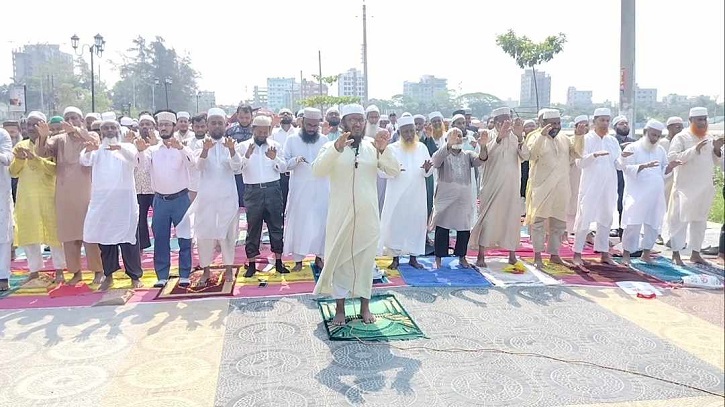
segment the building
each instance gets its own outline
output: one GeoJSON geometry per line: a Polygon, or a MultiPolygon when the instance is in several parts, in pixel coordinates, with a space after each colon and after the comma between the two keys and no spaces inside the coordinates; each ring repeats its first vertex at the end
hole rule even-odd
{"type": "Polygon", "coordinates": [[[214,91],[198,91],[195,102],[196,104],[196,113],[198,114],[206,111],[213,107],[216,107],[216,100],[214,91]]]}
{"type": "Polygon", "coordinates": [[[640,88],[635,84],[635,105],[638,107],[649,107],[654,106],[657,102],[657,89],[651,88],[640,88]]]}
{"type": "Polygon", "coordinates": [[[256,108],[268,108],[268,97],[267,88],[263,87],[255,86],[254,85],[252,102],[252,106],[256,108]]]}
{"type": "Polygon", "coordinates": [[[315,96],[324,95],[328,95],[328,88],[326,84],[322,84],[322,91],[320,88],[320,83],[303,79],[301,86],[299,85],[301,89],[300,92],[300,97],[304,99],[315,96]]]}
{"type": "Polygon", "coordinates": [[[532,69],[525,69],[524,73],[521,76],[521,83],[520,98],[519,102],[521,107],[541,107],[550,106],[551,102],[551,77],[543,71],[536,71],[536,84],[534,84],[534,75],[532,69]],[[537,88],[538,90],[538,104],[537,101],[537,88]]]}
{"type": "Polygon", "coordinates": [[[74,67],[72,55],[60,51],[59,45],[53,44],[35,44],[31,45],[26,45],[21,49],[16,50],[12,52],[13,62],[13,78],[16,83],[24,83],[30,78],[42,74],[40,70],[42,66],[52,64],[59,71],[67,69],[72,72],[74,67]]]}
{"type": "Polygon", "coordinates": [[[363,98],[365,93],[365,77],[359,69],[352,68],[346,72],[342,73],[338,81],[338,96],[350,96],[363,98]]]}
{"type": "Polygon", "coordinates": [[[440,78],[430,75],[423,75],[419,82],[411,82],[405,81],[403,88],[403,95],[410,98],[415,101],[420,102],[428,102],[433,100],[436,96],[447,92],[447,79],[440,78]]]}
{"type": "Polygon", "coordinates": [[[586,91],[578,90],[574,87],[568,87],[567,92],[567,106],[574,107],[588,107],[592,106],[592,99],[593,91],[586,91]]]}
{"type": "Polygon", "coordinates": [[[662,99],[662,102],[668,106],[680,105],[687,104],[688,100],[688,96],[684,95],[673,94],[669,94],[662,99]]]}
{"type": "Polygon", "coordinates": [[[294,78],[267,78],[267,104],[268,108],[276,112],[283,108],[293,108],[299,98],[298,86],[294,78]]]}

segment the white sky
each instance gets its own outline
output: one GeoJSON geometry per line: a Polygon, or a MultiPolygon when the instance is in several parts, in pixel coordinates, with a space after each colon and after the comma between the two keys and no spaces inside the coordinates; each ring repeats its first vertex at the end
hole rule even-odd
{"type": "MultiPolygon", "coordinates": [[[[244,1],[188,2],[183,8],[178,1],[125,0],[101,7],[98,0],[81,0],[60,4],[55,1],[35,0],[30,10],[25,2],[3,1],[3,22],[0,27],[0,83],[9,82],[12,75],[12,49],[35,42],[59,43],[68,52],[72,52],[69,37],[75,33],[88,44],[96,33],[102,33],[108,44],[102,63],[102,79],[112,83],[118,78],[108,60],[120,61],[119,54],[130,47],[132,38],[140,34],[149,40],[158,34],[181,53],[189,52],[195,68],[201,73],[200,89],[216,91],[218,104],[233,104],[250,95],[254,85],[266,86],[266,77],[297,77],[302,69],[307,79],[318,70],[317,50],[322,50],[323,75],[338,74],[352,67],[361,67],[362,26],[361,1],[315,0],[304,2],[284,0],[248,2],[244,1]]],[[[370,98],[387,98],[402,91],[403,80],[417,81],[421,75],[430,74],[448,79],[449,88],[466,92],[481,91],[518,101],[521,69],[495,45],[495,37],[510,28],[537,41],[561,31],[569,37],[562,53],[540,68],[552,75],[552,102],[565,102],[567,86],[594,91],[594,101],[618,100],[620,1],[537,0],[420,2],[415,0],[367,0],[370,98]]],[[[638,0],[637,5],[637,53],[636,78],[640,87],[658,87],[658,98],[670,93],[717,96],[722,101],[724,92],[724,2],[720,0],[638,0]]]]}

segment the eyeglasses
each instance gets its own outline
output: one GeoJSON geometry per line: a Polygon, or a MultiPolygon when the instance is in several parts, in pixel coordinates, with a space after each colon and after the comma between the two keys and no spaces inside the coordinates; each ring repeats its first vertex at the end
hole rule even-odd
{"type": "Polygon", "coordinates": [[[348,121],[352,123],[361,124],[365,122],[365,119],[363,118],[349,118],[348,121]]]}

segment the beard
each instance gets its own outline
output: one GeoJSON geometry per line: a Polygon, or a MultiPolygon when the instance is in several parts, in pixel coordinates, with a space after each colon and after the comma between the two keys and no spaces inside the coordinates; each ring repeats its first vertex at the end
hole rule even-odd
{"type": "Polygon", "coordinates": [[[618,136],[623,137],[625,137],[629,135],[629,129],[626,130],[618,128],[615,128],[615,132],[618,136]]]}
{"type": "Polygon", "coordinates": [[[652,143],[647,136],[643,136],[640,140],[642,146],[644,150],[650,152],[657,148],[659,144],[658,142],[652,143]]]}
{"type": "Polygon", "coordinates": [[[438,140],[439,139],[443,136],[444,132],[443,130],[443,126],[442,126],[438,128],[433,127],[433,134],[431,135],[434,139],[438,140]]]}
{"type": "Polygon", "coordinates": [[[284,118],[280,120],[280,123],[284,125],[291,125],[292,123],[292,119],[290,118],[284,118]]]}
{"type": "Polygon", "coordinates": [[[328,124],[331,126],[338,126],[340,123],[340,119],[330,119],[329,121],[328,119],[328,124]]]}
{"type": "Polygon", "coordinates": [[[195,138],[200,140],[205,138],[206,137],[206,133],[204,132],[195,132],[195,138]]]}
{"type": "Polygon", "coordinates": [[[303,142],[307,144],[312,144],[316,142],[319,138],[319,132],[309,133],[304,130],[303,130],[299,133],[303,142]]]}
{"type": "Polygon", "coordinates": [[[224,132],[222,131],[218,131],[220,132],[213,132],[209,133],[210,137],[215,140],[219,140],[224,136],[224,132]]]}
{"type": "Polygon", "coordinates": [[[260,139],[255,136],[253,139],[255,144],[260,147],[266,144],[266,138],[262,139],[260,139]]]}
{"type": "Polygon", "coordinates": [[[166,140],[170,139],[173,135],[173,132],[167,133],[161,133],[160,131],[159,135],[161,139],[166,140]]]}
{"type": "Polygon", "coordinates": [[[375,138],[377,132],[379,128],[380,127],[376,124],[371,124],[368,122],[366,122],[364,134],[364,136],[375,138]]]}
{"type": "Polygon", "coordinates": [[[414,138],[409,141],[401,138],[401,146],[404,151],[408,152],[412,152],[416,150],[417,150],[418,141],[417,143],[416,138],[414,135],[414,138]]]}

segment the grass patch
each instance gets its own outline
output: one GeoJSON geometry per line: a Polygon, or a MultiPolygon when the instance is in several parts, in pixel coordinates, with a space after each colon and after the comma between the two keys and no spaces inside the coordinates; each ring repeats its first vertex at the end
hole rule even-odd
{"type": "Polygon", "coordinates": [[[709,216],[710,221],[722,224],[725,216],[725,205],[722,193],[723,185],[723,173],[720,171],[716,171],[715,176],[715,195],[709,216]]]}

